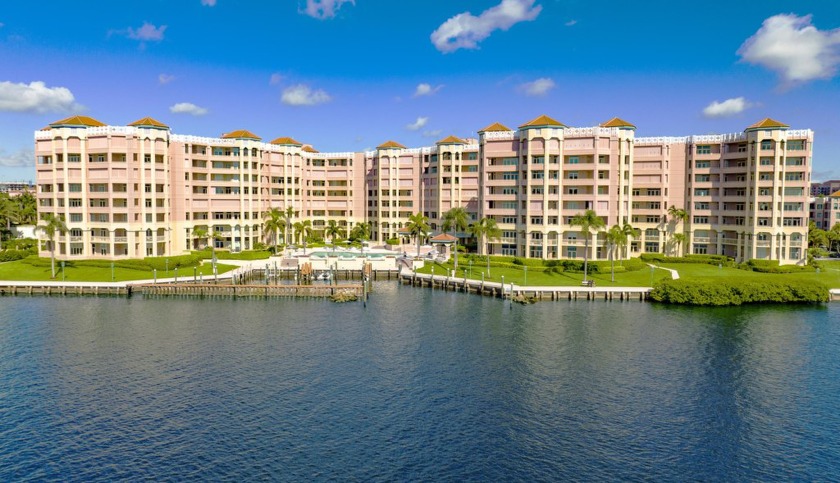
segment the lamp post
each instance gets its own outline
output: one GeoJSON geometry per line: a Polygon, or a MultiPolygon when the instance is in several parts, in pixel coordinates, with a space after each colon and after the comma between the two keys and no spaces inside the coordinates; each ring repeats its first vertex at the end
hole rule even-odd
{"type": "Polygon", "coordinates": [[[197,280],[197,267],[193,267],[194,275],[194,284],[197,280]]]}
{"type": "Polygon", "coordinates": [[[165,267],[167,276],[169,275],[168,271],[168,265],[169,261],[167,257],[165,260],[165,267]]]}
{"type": "Polygon", "coordinates": [[[61,262],[62,279],[63,283],[66,279],[65,266],[65,262],[63,259],[61,262]]]}
{"type": "Polygon", "coordinates": [[[527,265],[525,265],[524,268],[524,277],[523,286],[526,286],[527,284],[527,265]]]}
{"type": "Polygon", "coordinates": [[[175,283],[179,282],[178,281],[178,268],[176,267],[175,266],[174,271],[175,283]]]}
{"type": "Polygon", "coordinates": [[[113,261],[111,263],[111,273],[112,283],[115,282],[115,265],[113,261]]]}
{"type": "Polygon", "coordinates": [[[154,283],[158,282],[157,281],[157,277],[156,270],[157,269],[153,268],[153,273],[154,283]]]}

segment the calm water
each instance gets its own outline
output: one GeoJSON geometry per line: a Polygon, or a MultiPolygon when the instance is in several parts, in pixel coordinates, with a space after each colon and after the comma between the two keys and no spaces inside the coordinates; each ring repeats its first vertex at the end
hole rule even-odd
{"type": "Polygon", "coordinates": [[[564,302],[512,307],[497,300],[382,283],[368,306],[317,301],[223,301],[68,298],[0,298],[0,481],[56,479],[82,481],[123,479],[186,480],[565,480],[823,480],[840,478],[840,304],[818,307],[715,309],[666,308],[637,302],[564,302]]]}

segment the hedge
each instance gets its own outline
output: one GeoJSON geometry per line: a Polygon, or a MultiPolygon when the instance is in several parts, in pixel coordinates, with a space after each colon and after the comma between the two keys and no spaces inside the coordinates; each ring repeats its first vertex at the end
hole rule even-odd
{"type": "MultiPolygon", "coordinates": [[[[243,260],[248,261],[255,260],[268,259],[271,255],[271,251],[267,250],[251,250],[234,253],[224,250],[217,250],[215,252],[217,260],[243,260]]],[[[206,249],[192,253],[198,255],[203,259],[208,260],[212,259],[212,250],[207,249],[206,249]]]]}
{"type": "Polygon", "coordinates": [[[778,260],[765,260],[751,259],[740,265],[739,268],[762,273],[791,273],[812,272],[816,271],[816,267],[809,265],[804,266],[792,265],[780,265],[778,260]]]}
{"type": "Polygon", "coordinates": [[[650,294],[652,300],[663,303],[708,306],[725,306],[758,303],[813,303],[828,302],[830,298],[829,289],[824,285],[816,281],[759,281],[752,279],[708,279],[697,278],[691,279],[666,280],[657,285],[650,294]]]}
{"type": "MultiPolygon", "coordinates": [[[[583,272],[584,263],[583,259],[562,259],[558,260],[530,259],[508,256],[490,256],[490,267],[520,269],[527,266],[530,271],[555,273],[568,272],[583,272]]],[[[625,260],[615,260],[614,264],[616,273],[636,271],[646,268],[646,264],[637,258],[633,258],[625,260]]],[[[611,265],[609,261],[597,260],[599,261],[589,260],[588,265],[588,273],[610,273],[611,265]]],[[[461,262],[472,260],[474,265],[486,266],[487,262],[484,256],[467,255],[461,262]]]]}
{"type": "Polygon", "coordinates": [[[33,250],[21,250],[9,249],[11,250],[0,251],[0,262],[6,262],[20,260],[35,254],[33,250]]]}
{"type": "MultiPolygon", "coordinates": [[[[162,271],[167,268],[171,269],[197,266],[201,264],[202,258],[196,254],[167,257],[147,257],[143,259],[132,259],[109,261],[111,260],[70,260],[64,262],[66,266],[79,268],[83,267],[106,268],[110,268],[112,263],[115,267],[119,268],[143,271],[150,271],[154,269],[162,271]]],[[[34,256],[30,256],[23,260],[23,262],[36,267],[47,267],[51,264],[50,258],[41,258],[34,256]]]]}
{"type": "Polygon", "coordinates": [[[708,255],[690,254],[680,257],[673,257],[658,253],[642,253],[639,258],[643,261],[650,263],[694,263],[730,266],[735,260],[724,255],[708,255]]]}

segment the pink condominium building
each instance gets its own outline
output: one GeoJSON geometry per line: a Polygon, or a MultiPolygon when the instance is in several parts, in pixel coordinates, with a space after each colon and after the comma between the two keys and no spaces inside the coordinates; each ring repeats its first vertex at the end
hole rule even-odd
{"type": "MultiPolygon", "coordinates": [[[[262,228],[267,209],[293,207],[296,221],[311,220],[313,232],[321,232],[332,219],[348,231],[358,223],[369,223],[372,240],[381,242],[401,236],[410,216],[418,211],[429,217],[433,231],[439,231],[444,213],[454,207],[465,207],[473,221],[486,217],[495,219],[503,235],[488,242],[489,253],[548,259],[583,257],[585,235],[569,223],[572,217],[591,208],[609,225],[629,223],[641,233],[630,241],[629,256],[645,252],[723,254],[742,260],[757,258],[797,264],[805,259],[813,134],[767,118],[746,128],[743,133],[678,137],[635,137],[635,126],[616,117],[596,127],[572,128],[544,115],[513,129],[497,123],[480,130],[476,139],[444,138],[433,146],[411,149],[391,140],[368,152],[322,153],[287,136],[267,142],[245,129],[213,138],[173,134],[165,124],[147,117],[124,126],[110,126],[88,117],[75,115],[34,132],[39,214],[52,213],[64,219],[70,231],[55,238],[59,257],[111,259],[178,255],[204,244],[193,235],[196,228],[219,233],[215,246],[236,251],[249,249],[271,237],[262,228]],[[671,207],[685,214],[683,218],[668,215],[671,207]]],[[[591,235],[591,258],[606,259],[609,254],[604,232],[591,235]]]]}

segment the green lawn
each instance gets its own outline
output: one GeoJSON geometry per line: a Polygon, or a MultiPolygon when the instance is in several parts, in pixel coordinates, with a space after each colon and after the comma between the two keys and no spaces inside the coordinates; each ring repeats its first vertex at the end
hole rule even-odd
{"type": "Polygon", "coordinates": [[[733,268],[719,268],[713,265],[705,264],[666,263],[658,264],[660,266],[677,270],[681,278],[751,278],[771,280],[775,279],[782,280],[818,280],[831,288],[840,288],[840,261],[822,262],[824,268],[819,273],[809,272],[782,274],[761,273],[733,268]]]}
{"type": "MultiPolygon", "coordinates": [[[[580,286],[583,279],[583,273],[566,272],[550,273],[535,271],[531,267],[527,272],[527,281],[524,267],[490,267],[490,277],[486,273],[486,265],[480,264],[473,264],[471,273],[469,264],[459,263],[457,277],[464,278],[464,268],[467,268],[467,278],[480,280],[484,271],[486,281],[500,282],[503,275],[505,283],[513,283],[517,285],[538,286],[580,286]]],[[[652,278],[654,283],[664,279],[670,279],[670,273],[660,269],[652,270],[647,268],[634,272],[616,272],[615,277],[615,282],[611,282],[610,272],[591,274],[587,278],[595,281],[596,287],[650,287],[652,278]]],[[[432,264],[428,263],[417,273],[430,274],[434,265],[435,275],[443,275],[453,268],[453,264],[449,262],[444,264],[436,263],[432,264]]],[[[615,267],[619,267],[618,262],[615,267]]]]}
{"type": "MultiPolygon", "coordinates": [[[[19,261],[0,263],[0,280],[21,281],[51,281],[50,267],[38,267],[19,261]]],[[[111,268],[86,267],[68,267],[64,275],[64,281],[81,282],[112,282],[111,268]]],[[[153,272],[121,268],[114,268],[114,275],[117,282],[138,280],[153,279],[153,272]]],[[[196,274],[202,274],[205,278],[212,277],[212,266],[209,262],[197,267],[196,274]]],[[[183,277],[192,278],[194,273],[192,267],[178,270],[179,279],[183,277]]],[[[175,276],[174,269],[170,269],[168,274],[162,270],[157,272],[157,278],[171,278],[175,276]]],[[[224,273],[238,267],[231,265],[217,264],[219,274],[224,273]]],[[[60,265],[57,261],[57,268],[58,274],[55,281],[62,281],[60,265]]]]}

